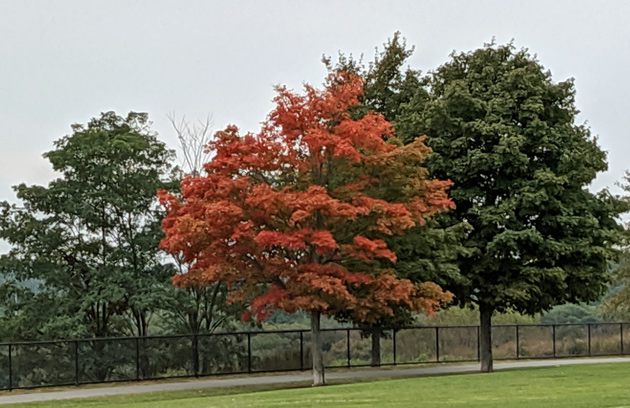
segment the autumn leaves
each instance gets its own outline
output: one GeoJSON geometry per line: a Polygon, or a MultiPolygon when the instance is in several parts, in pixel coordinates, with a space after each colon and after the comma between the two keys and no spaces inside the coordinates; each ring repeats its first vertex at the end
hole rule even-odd
{"type": "Polygon", "coordinates": [[[222,281],[230,287],[231,299],[246,300],[251,312],[262,318],[274,309],[316,311],[324,314],[349,313],[358,321],[368,321],[393,312],[393,307],[402,305],[415,311],[429,312],[451,296],[434,285],[429,289],[396,277],[390,265],[397,259],[383,239],[384,235],[398,234],[422,222],[427,216],[453,206],[446,193],[449,182],[426,179],[426,170],[419,166],[428,149],[419,141],[404,147],[392,143],[392,126],[379,114],[371,112],[358,119],[351,118],[347,109],[357,103],[362,89],[359,77],[340,72],[331,73],[322,91],[309,87],[300,95],[279,87],[276,105],[259,133],[241,136],[234,126],[219,132],[208,146],[216,155],[204,166],[206,174],[185,178],[179,196],[162,190],[159,197],[169,211],[162,222],[166,235],[161,245],[168,251],[181,253],[194,265],[188,273],[178,277],[176,283],[182,285],[204,281],[222,281]]]}
{"type": "Polygon", "coordinates": [[[382,115],[372,112],[353,120],[347,109],[356,104],[362,90],[360,77],[334,71],[320,90],[307,86],[303,95],[279,87],[276,105],[259,133],[240,136],[236,127],[227,127],[207,146],[216,154],[204,167],[206,174],[185,178],[179,195],[162,191],[159,198],[169,211],[162,222],[166,235],[161,245],[168,251],[180,253],[193,264],[188,273],[177,277],[176,283],[182,285],[219,281],[228,285],[231,300],[247,301],[249,312],[262,319],[273,310],[280,309],[290,312],[300,309],[329,315],[348,314],[357,322],[371,322],[401,306],[417,312],[431,312],[451,296],[436,285],[418,284],[396,277],[391,265],[397,258],[382,238],[387,235],[399,234],[416,225],[432,214],[453,207],[446,193],[449,182],[425,179],[427,172],[419,165],[428,150],[420,140],[405,147],[392,143],[392,128],[382,115]]]}

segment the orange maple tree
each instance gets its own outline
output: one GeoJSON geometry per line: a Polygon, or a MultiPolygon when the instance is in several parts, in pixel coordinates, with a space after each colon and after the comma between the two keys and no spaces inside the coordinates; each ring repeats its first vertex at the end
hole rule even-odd
{"type": "Polygon", "coordinates": [[[383,239],[385,235],[400,234],[435,213],[453,206],[446,192],[450,182],[428,179],[422,161],[428,150],[421,139],[402,147],[392,135],[392,126],[379,113],[371,112],[355,120],[347,109],[357,104],[362,88],[359,76],[341,72],[331,72],[322,90],[306,85],[304,94],[297,94],[283,87],[277,87],[276,105],[258,133],[240,135],[235,125],[219,131],[207,147],[215,155],[204,166],[205,174],[185,177],[178,195],[161,190],[159,198],[168,211],[161,224],[166,234],[160,245],[170,253],[178,253],[192,266],[188,272],[174,277],[176,285],[207,284],[220,280],[228,286],[231,300],[247,302],[248,313],[262,319],[274,310],[281,309],[290,313],[299,309],[311,312],[314,346],[313,361],[315,385],[324,383],[319,340],[319,315],[342,313],[356,321],[369,323],[392,313],[397,306],[430,313],[451,296],[432,283],[417,284],[397,277],[391,267],[396,258],[383,239]]]}

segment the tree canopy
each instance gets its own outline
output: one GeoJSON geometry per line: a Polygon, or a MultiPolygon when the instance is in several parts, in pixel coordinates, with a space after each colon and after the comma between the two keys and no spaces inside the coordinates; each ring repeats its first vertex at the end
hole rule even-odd
{"type": "MultiPolygon", "coordinates": [[[[606,274],[621,228],[616,219],[625,206],[606,191],[595,194],[586,189],[597,173],[607,169],[606,156],[586,126],[576,124],[575,90],[573,80],[554,83],[551,74],[526,50],[507,45],[489,44],[473,52],[453,54],[451,60],[431,74],[428,81],[430,99],[420,98],[407,104],[399,120],[412,133],[428,134],[427,143],[433,150],[426,162],[433,177],[452,179],[454,184],[450,192],[457,208],[441,217],[444,226],[465,222],[473,227],[463,242],[468,251],[460,256],[459,267],[464,280],[450,287],[458,304],[478,303],[482,317],[482,331],[488,335],[491,315],[495,311],[512,310],[532,314],[565,302],[591,301],[600,298],[605,289],[606,274]]],[[[488,339],[483,337],[482,355],[485,368],[491,370],[491,351],[488,339]]]]}
{"type": "Polygon", "coordinates": [[[394,312],[401,305],[412,310],[429,312],[451,296],[432,283],[416,283],[397,278],[391,266],[397,258],[382,238],[425,223],[426,218],[453,205],[445,192],[450,182],[428,178],[422,162],[428,150],[420,138],[404,147],[391,142],[392,126],[379,114],[370,112],[357,119],[351,117],[347,109],[357,104],[362,88],[359,76],[338,71],[330,74],[322,91],[306,85],[304,94],[296,94],[283,87],[277,89],[276,105],[259,133],[240,135],[233,125],[218,133],[208,147],[216,153],[204,167],[206,175],[185,177],[181,185],[181,196],[164,191],[159,195],[168,212],[162,223],[166,234],[161,246],[193,263],[188,272],[177,276],[176,283],[183,285],[221,281],[228,285],[231,300],[247,301],[251,313],[262,319],[277,308],[290,312],[300,309],[312,312],[313,323],[315,384],[323,383],[320,346],[317,340],[320,314],[348,313],[358,321],[370,322],[394,312]]]}
{"type": "Polygon", "coordinates": [[[420,134],[427,134],[426,143],[432,150],[426,161],[431,177],[452,180],[450,194],[457,207],[433,219],[439,225],[421,235],[407,234],[391,246],[397,252],[399,275],[434,280],[454,293],[454,302],[462,306],[479,304],[482,317],[482,357],[485,369],[491,370],[490,319],[494,310],[534,314],[561,303],[596,300],[604,293],[608,262],[615,256],[614,244],[618,243],[620,227],[616,219],[626,205],[605,191],[595,194],[586,189],[597,173],[606,170],[606,157],[587,127],[576,123],[575,90],[572,80],[556,83],[540,63],[525,50],[518,50],[512,45],[489,44],[469,53],[453,53],[449,61],[428,75],[404,66],[412,51],[396,34],[366,69],[348,58],[340,58],[340,65],[350,66],[365,78],[367,90],[362,101],[364,110],[374,109],[388,116],[394,123],[397,135],[403,143],[410,143],[420,134]],[[451,232],[432,255],[425,253],[429,245],[416,245],[441,232],[451,232]],[[430,259],[441,252],[448,258],[456,257],[456,268],[433,268],[430,259]]]}
{"type": "Polygon", "coordinates": [[[11,251],[0,258],[0,268],[8,279],[4,284],[4,291],[12,293],[4,318],[7,324],[24,324],[15,332],[27,338],[86,336],[100,337],[128,332],[146,335],[150,313],[163,296],[164,285],[174,270],[161,261],[158,246],[162,233],[159,223],[162,210],[157,204],[156,190],[174,187],[171,162],[174,154],[150,132],[147,114],[131,112],[124,118],[108,111],[85,125],[72,125],[73,133],[55,142],[55,149],[43,155],[60,175],[46,186],[29,186],[22,184],[14,187],[21,204],[0,203],[0,237],[12,245],[11,251]],[[125,327],[130,321],[133,329],[125,327]]]}

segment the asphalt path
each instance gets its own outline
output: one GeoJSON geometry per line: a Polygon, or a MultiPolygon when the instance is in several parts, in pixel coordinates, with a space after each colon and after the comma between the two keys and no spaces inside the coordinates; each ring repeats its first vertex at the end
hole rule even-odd
{"type": "MultiPolygon", "coordinates": [[[[299,372],[287,374],[270,374],[262,376],[249,376],[222,378],[197,379],[185,381],[171,382],[160,382],[90,388],[85,386],[54,391],[20,393],[16,394],[6,393],[0,397],[0,404],[21,403],[67,399],[108,396],[112,395],[209,388],[216,387],[226,387],[273,384],[287,384],[295,382],[308,381],[312,378],[311,372],[299,372]]],[[[453,374],[478,372],[480,368],[479,364],[467,364],[463,365],[443,364],[444,365],[426,366],[402,367],[382,369],[353,369],[345,371],[327,370],[326,379],[356,379],[377,377],[382,378],[412,377],[417,376],[453,374]]],[[[630,363],[630,357],[617,357],[615,358],[589,358],[542,360],[534,360],[494,363],[494,369],[499,370],[532,367],[545,367],[578,364],[611,363],[630,363]]]]}

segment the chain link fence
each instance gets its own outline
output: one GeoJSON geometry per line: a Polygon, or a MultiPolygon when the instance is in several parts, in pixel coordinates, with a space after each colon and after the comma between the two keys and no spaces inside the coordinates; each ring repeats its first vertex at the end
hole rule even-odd
{"type": "MultiPolygon", "coordinates": [[[[55,386],[217,375],[305,370],[311,368],[311,349],[309,330],[245,332],[137,337],[83,339],[51,341],[0,343],[0,389],[7,390],[55,386]]],[[[369,333],[353,328],[324,329],[322,335],[325,367],[364,367],[374,365],[387,365],[456,362],[473,362],[479,360],[479,326],[425,326],[382,330],[379,336],[377,359],[372,351],[373,342],[369,333]]],[[[496,360],[625,355],[630,348],[630,323],[594,323],[590,324],[526,324],[493,326],[493,353],[496,360]]]]}

